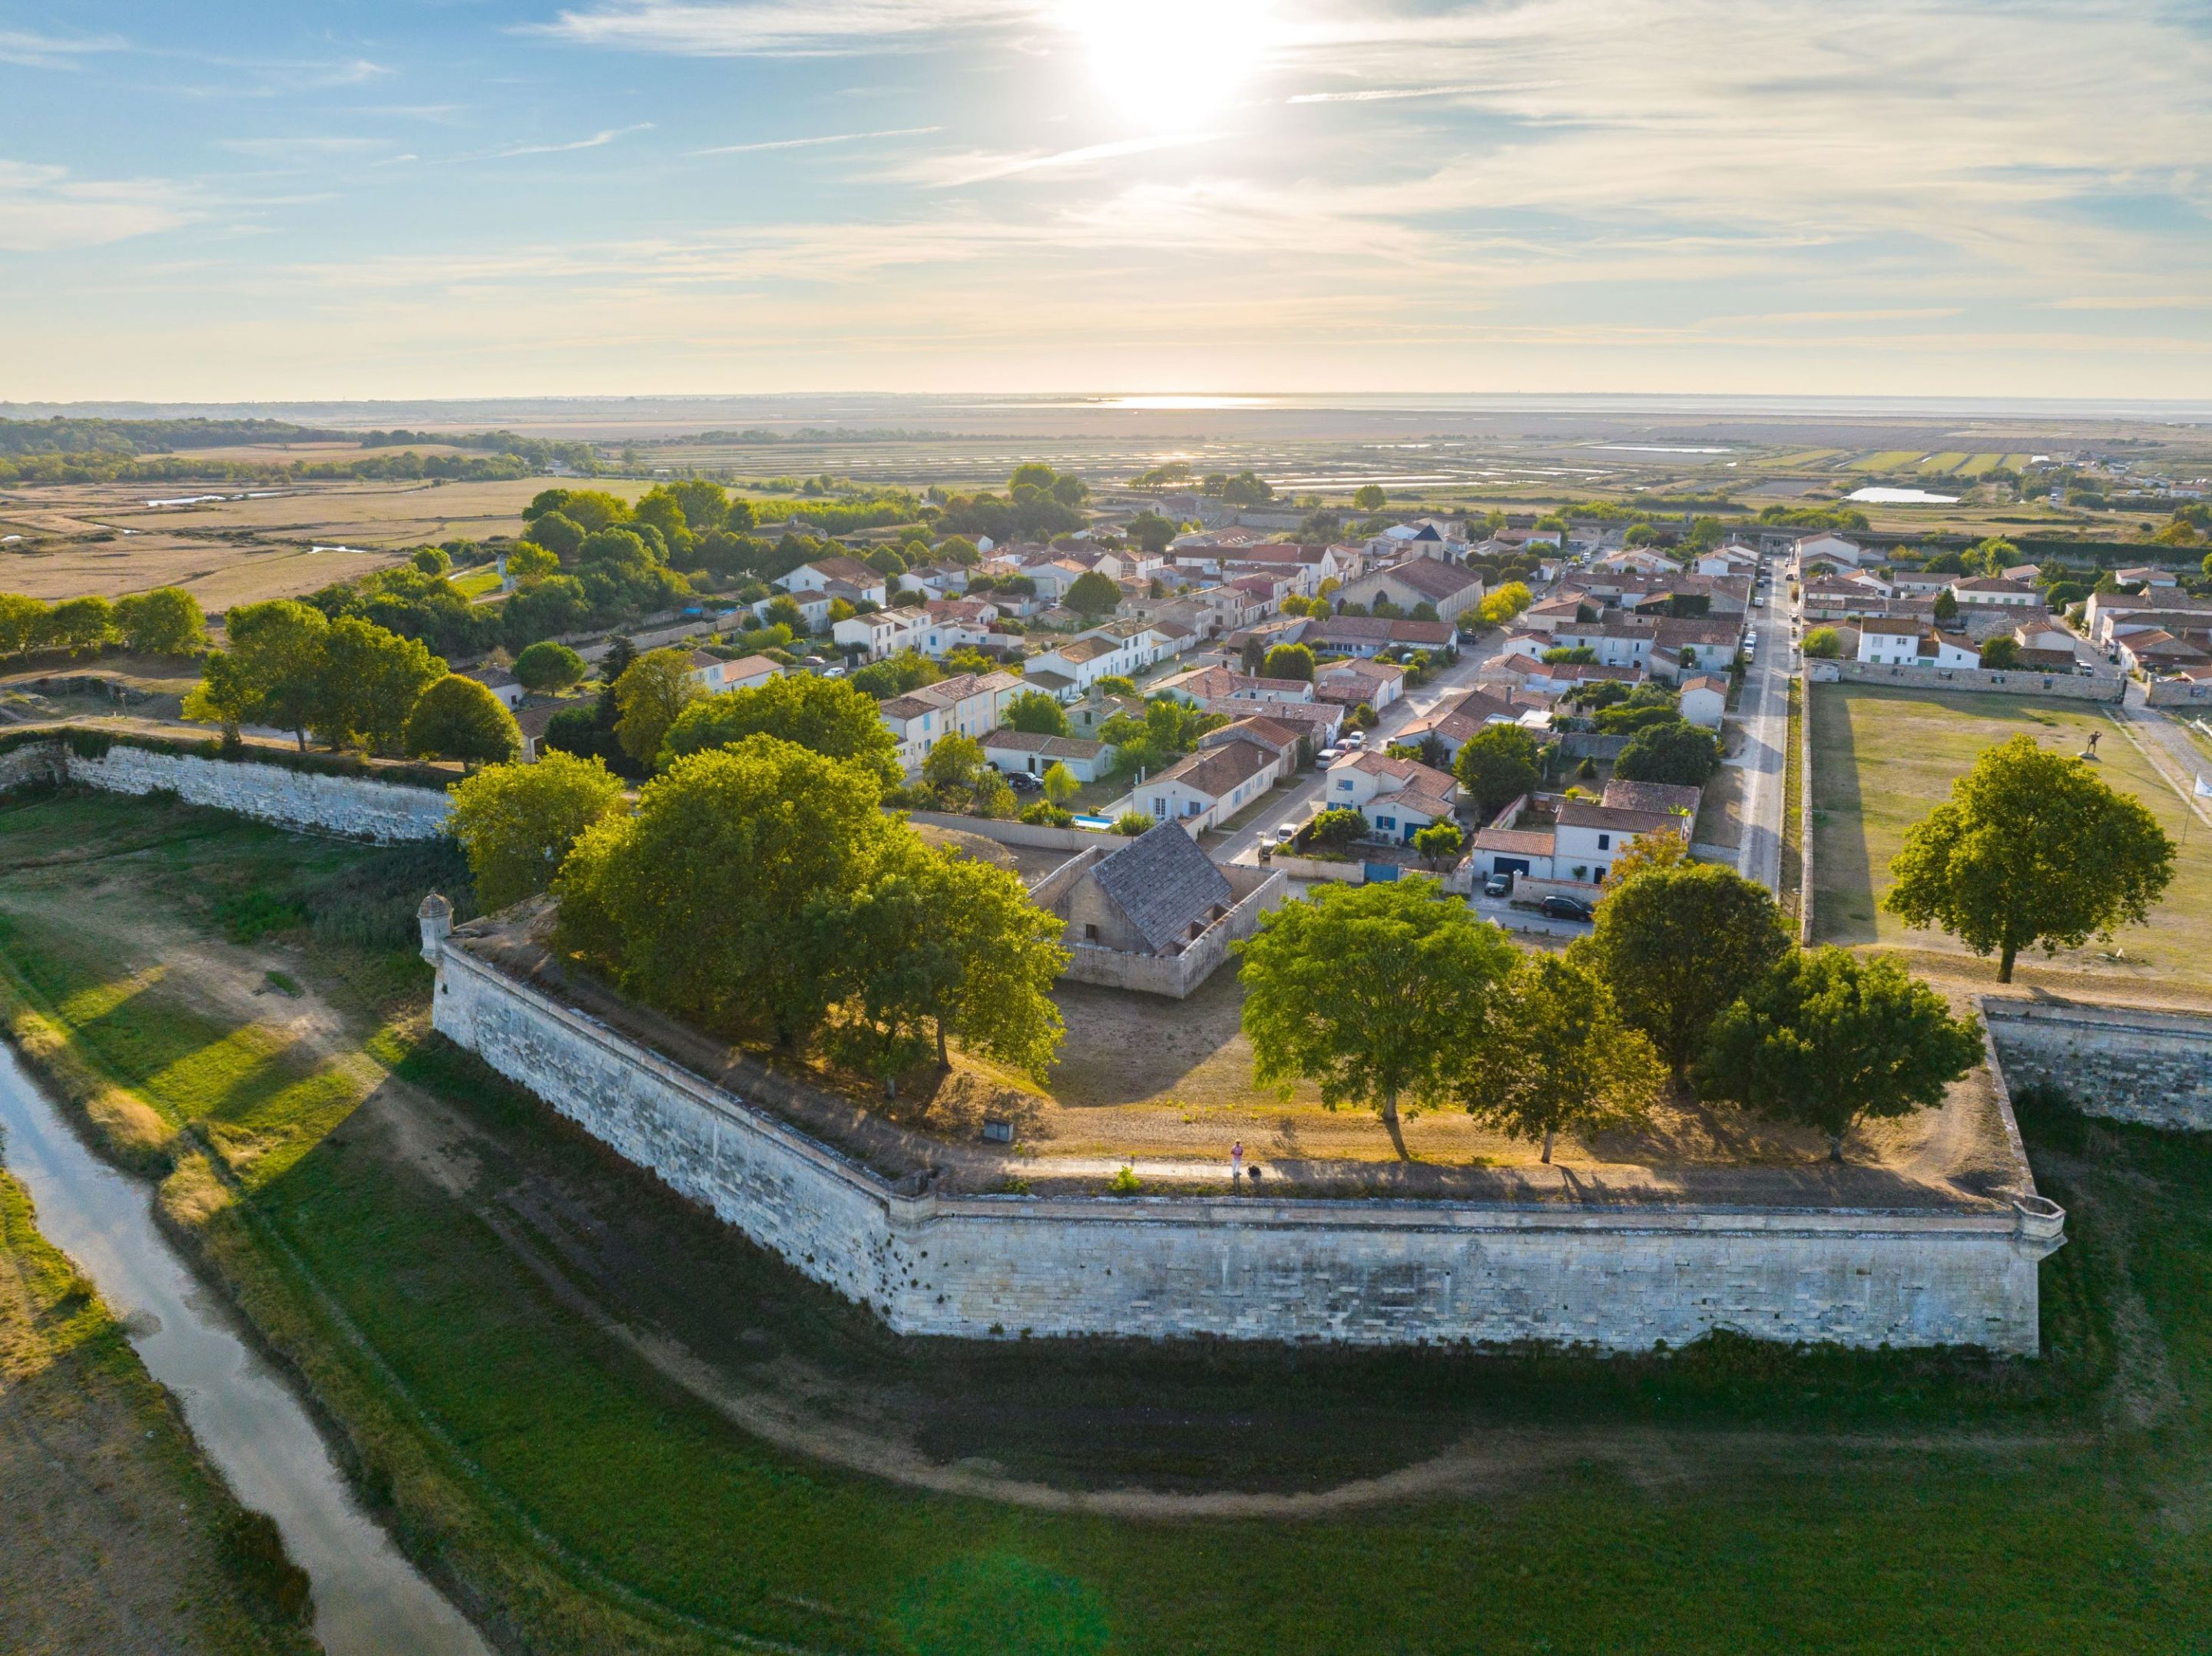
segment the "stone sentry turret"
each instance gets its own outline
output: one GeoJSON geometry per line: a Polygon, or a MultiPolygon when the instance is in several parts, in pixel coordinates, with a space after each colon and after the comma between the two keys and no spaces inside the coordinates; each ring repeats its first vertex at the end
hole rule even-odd
{"type": "Polygon", "coordinates": [[[450,901],[434,891],[425,897],[418,910],[418,920],[421,930],[422,959],[434,966],[439,965],[444,941],[453,928],[453,906],[450,901]]]}

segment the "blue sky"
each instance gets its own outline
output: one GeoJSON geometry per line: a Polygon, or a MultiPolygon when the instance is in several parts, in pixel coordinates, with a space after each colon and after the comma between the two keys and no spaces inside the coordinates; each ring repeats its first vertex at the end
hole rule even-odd
{"type": "Polygon", "coordinates": [[[1547,0],[1471,5],[1403,0],[368,0],[0,3],[0,299],[11,320],[0,399],[210,399],[832,390],[1648,391],[2202,398],[2212,375],[2212,6],[2154,0],[1547,0]]]}

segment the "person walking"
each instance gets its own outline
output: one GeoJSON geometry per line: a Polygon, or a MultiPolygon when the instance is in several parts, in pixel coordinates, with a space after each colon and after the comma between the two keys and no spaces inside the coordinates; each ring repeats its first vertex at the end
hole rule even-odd
{"type": "Polygon", "coordinates": [[[1240,1140],[1232,1144],[1230,1157],[1231,1171],[1232,1190],[1240,1187],[1243,1171],[1243,1148],[1240,1140]]]}

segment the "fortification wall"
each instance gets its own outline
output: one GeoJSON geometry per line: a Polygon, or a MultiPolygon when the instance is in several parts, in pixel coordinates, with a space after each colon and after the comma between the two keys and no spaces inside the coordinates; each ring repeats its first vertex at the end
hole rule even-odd
{"type": "Polygon", "coordinates": [[[2212,1129],[2212,1019],[2118,1007],[2063,1005],[1987,998],[1982,1004],[1986,1025],[2012,1089],[2033,1083],[2063,1091],[2084,1113],[2168,1129],[2212,1129]]]}
{"type": "Polygon", "coordinates": [[[1952,691],[1986,692],[2116,703],[2124,697],[2124,681],[2021,670],[1987,671],[1978,668],[1946,668],[1899,666],[1816,659],[1806,662],[1808,676],[1812,682],[1842,682],[1952,691]]]}
{"type": "Polygon", "coordinates": [[[129,795],[172,792],[188,803],[229,811],[283,827],[337,833],[385,843],[433,839],[444,832],[451,802],[443,790],[385,782],[362,777],[321,775],[246,761],[210,759],[137,747],[118,741],[95,757],[86,757],[58,740],[31,745],[0,755],[0,790],[36,780],[64,781],[129,795]]]}
{"type": "Polygon", "coordinates": [[[2148,705],[2162,708],[2177,707],[2212,709],[2212,681],[2168,679],[2152,681],[2146,688],[2145,697],[2148,705]]]}
{"type": "Polygon", "coordinates": [[[2014,1207],[1895,1213],[1838,1209],[1220,1198],[1054,1198],[908,1195],[775,1118],[449,943],[441,948],[434,1026],[593,1135],[815,1279],[872,1307],[900,1333],[988,1337],[1042,1335],[1190,1336],[1370,1343],[1546,1341],[1626,1350],[1686,1342],[1718,1327],[1779,1341],[1832,1341],[1853,1346],[1966,1344],[2022,1355],[2037,1349],[2037,1261],[2060,1244],[2063,1214],[2032,1196],[2014,1207]]]}

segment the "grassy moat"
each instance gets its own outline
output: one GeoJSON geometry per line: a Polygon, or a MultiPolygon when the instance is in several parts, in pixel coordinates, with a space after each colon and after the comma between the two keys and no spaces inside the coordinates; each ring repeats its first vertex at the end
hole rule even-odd
{"type": "Polygon", "coordinates": [[[1790,1352],[1729,1339],[1637,1359],[1045,1342],[986,1345],[899,1340],[563,1125],[427,1029],[429,973],[412,954],[412,909],[437,855],[295,837],[163,802],[54,794],[0,802],[0,998],[14,1037],[118,1160],[159,1172],[166,1220],[310,1389],[342,1440],[349,1473],[401,1542],[515,1649],[720,1651],[761,1640],[819,1652],[1967,1651],[2003,1640],[2069,1651],[2202,1651],[2212,1618],[2212,1553],[2204,1546],[2212,1379],[2212,1144],[2046,1111],[2022,1122],[2039,1184],[2069,1209],[2070,1243],[2044,1266],[2045,1360],[1997,1363],[1965,1354],[1790,1352]],[[1057,1643],[977,1631],[977,1606],[1020,1608],[1057,1643]]]}

